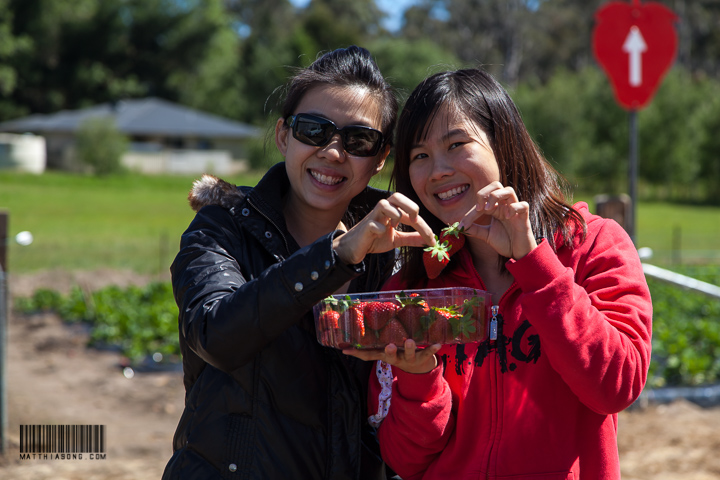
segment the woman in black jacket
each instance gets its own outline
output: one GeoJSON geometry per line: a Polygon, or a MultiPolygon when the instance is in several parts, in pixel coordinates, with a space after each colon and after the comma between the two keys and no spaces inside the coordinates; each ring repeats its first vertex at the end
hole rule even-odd
{"type": "Polygon", "coordinates": [[[311,306],[332,293],[377,290],[393,268],[395,247],[436,243],[431,230],[417,214],[418,206],[400,194],[393,195],[368,187],[369,180],[381,169],[390,150],[398,102],[367,50],[355,46],[327,53],[292,78],[275,132],[275,142],[286,161],[273,166],[255,188],[233,186],[207,175],[190,191],[191,206],[199,212],[181,238],[180,250],[170,269],[178,311],[186,393],[185,408],[174,437],[174,453],[165,470],[163,479],[377,479],[386,477],[374,434],[367,422],[366,389],[371,365],[317,343],[311,306]],[[416,232],[408,233],[394,229],[400,222],[415,227],[416,232]]]}

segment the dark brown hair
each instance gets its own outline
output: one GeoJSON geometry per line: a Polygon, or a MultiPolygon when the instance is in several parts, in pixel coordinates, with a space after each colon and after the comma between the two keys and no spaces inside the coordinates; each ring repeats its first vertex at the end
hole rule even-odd
{"type": "MultiPolygon", "coordinates": [[[[493,76],[479,68],[437,73],[422,81],[410,95],[399,117],[395,161],[391,182],[395,190],[407,196],[420,205],[420,213],[437,234],[445,225],[424,207],[413,189],[409,177],[410,151],[412,146],[424,140],[440,108],[444,106],[473,122],[486,133],[499,167],[501,184],[514,188],[519,199],[529,203],[531,226],[536,237],[544,237],[555,250],[554,234],[559,231],[565,246],[572,247],[575,229],[580,227],[585,237],[586,225],[580,214],[572,208],[565,194],[566,182],[546,160],[530,136],[514,103],[506,91],[493,76]]],[[[426,276],[421,259],[422,249],[406,247],[403,251],[404,263],[402,274],[404,280],[414,283],[426,276]]],[[[503,269],[507,258],[500,257],[499,269],[503,269]]]]}
{"type": "Polygon", "coordinates": [[[288,85],[285,99],[280,110],[282,118],[286,119],[295,113],[297,106],[308,91],[317,86],[323,85],[347,87],[357,86],[366,88],[377,101],[381,111],[381,130],[383,134],[384,144],[392,146],[394,130],[397,118],[398,102],[395,93],[383,76],[374,60],[367,49],[353,45],[346,48],[340,48],[322,55],[308,67],[298,70],[288,85]]]}

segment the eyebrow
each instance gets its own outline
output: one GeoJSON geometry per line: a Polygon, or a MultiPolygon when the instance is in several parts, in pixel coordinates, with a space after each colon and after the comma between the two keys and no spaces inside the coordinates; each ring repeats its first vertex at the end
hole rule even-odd
{"type": "MultiPolygon", "coordinates": [[[[450,138],[456,135],[467,135],[467,132],[463,129],[457,128],[447,132],[441,137],[440,141],[443,142],[447,141],[450,138]]],[[[422,148],[424,145],[424,143],[419,143],[411,145],[411,150],[417,148],[422,148]]]]}

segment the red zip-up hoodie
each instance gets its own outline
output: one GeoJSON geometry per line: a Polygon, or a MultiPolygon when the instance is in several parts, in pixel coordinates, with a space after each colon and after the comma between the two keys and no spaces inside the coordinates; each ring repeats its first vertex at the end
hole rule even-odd
{"type": "MultiPolygon", "coordinates": [[[[378,430],[383,458],[405,480],[419,479],[608,480],[621,478],[617,445],[617,413],[634,403],[645,385],[650,360],[652,306],[648,287],[636,250],[628,235],[616,222],[591,215],[585,203],[575,205],[588,224],[587,238],[581,244],[578,232],[574,249],[559,247],[557,255],[545,240],[524,258],[506,264],[515,281],[500,300],[493,322],[497,325],[497,338],[463,345],[446,345],[438,352],[439,366],[428,374],[411,374],[393,368],[391,399],[382,404],[390,407],[378,430]]],[[[470,252],[463,248],[437,280],[429,280],[428,288],[466,286],[485,290],[484,283],[473,266],[470,252]]],[[[377,414],[382,386],[376,375],[370,375],[370,413],[377,414]]],[[[405,287],[395,275],[384,288],[392,291],[405,287]]]]}

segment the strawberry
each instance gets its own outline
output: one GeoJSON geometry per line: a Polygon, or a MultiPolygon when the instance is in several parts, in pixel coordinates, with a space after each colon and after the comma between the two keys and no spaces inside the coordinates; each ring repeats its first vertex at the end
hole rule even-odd
{"type": "Polygon", "coordinates": [[[455,305],[446,307],[435,307],[431,309],[431,313],[427,316],[428,327],[427,332],[429,344],[442,343],[450,343],[454,336],[452,328],[452,324],[457,322],[458,317],[462,316],[455,305]]]}
{"type": "Polygon", "coordinates": [[[440,237],[435,236],[436,242],[435,246],[425,248],[423,254],[423,262],[429,279],[437,278],[445,267],[449,262],[451,256],[461,249],[465,242],[464,229],[458,227],[460,222],[457,222],[452,225],[442,229],[440,237]]]}
{"type": "Polygon", "coordinates": [[[328,329],[325,337],[328,342],[322,342],[326,345],[338,348],[349,348],[352,344],[354,338],[361,337],[364,333],[363,310],[362,305],[348,295],[343,299],[338,299],[332,296],[325,299],[325,306],[326,310],[322,312],[319,319],[320,327],[328,329]]]}
{"type": "Polygon", "coordinates": [[[318,319],[318,325],[319,331],[317,335],[320,343],[326,346],[334,346],[334,337],[336,334],[340,336],[340,330],[339,325],[340,313],[334,310],[328,309],[320,312],[318,319]]]}
{"type": "Polygon", "coordinates": [[[445,343],[446,337],[446,333],[449,328],[448,317],[448,313],[442,313],[436,309],[432,309],[428,319],[429,324],[427,330],[427,340],[430,345],[438,343],[442,344],[445,343]]]}
{"type": "Polygon", "coordinates": [[[356,341],[365,335],[365,330],[363,308],[362,304],[354,303],[349,306],[345,313],[349,316],[350,327],[352,334],[353,340],[356,341]]]}
{"type": "Polygon", "coordinates": [[[448,248],[450,257],[451,256],[462,248],[465,242],[464,228],[459,228],[459,222],[455,222],[455,223],[441,230],[440,238],[441,242],[447,240],[449,245],[448,248]]]}
{"type": "Polygon", "coordinates": [[[381,330],[390,320],[396,314],[397,307],[394,303],[388,302],[373,301],[366,303],[364,308],[365,326],[368,328],[375,330],[381,330]]]}
{"type": "Polygon", "coordinates": [[[404,327],[410,338],[412,338],[417,342],[425,342],[425,330],[422,323],[422,318],[428,315],[430,311],[426,301],[416,293],[407,296],[404,291],[396,296],[402,307],[397,311],[397,318],[404,327]]]}
{"type": "Polygon", "coordinates": [[[403,326],[396,318],[392,318],[382,330],[379,337],[379,343],[386,345],[392,343],[400,347],[404,346],[404,342],[408,337],[407,332],[403,326]]]}
{"type": "Polygon", "coordinates": [[[437,278],[450,260],[447,248],[449,244],[447,241],[440,243],[436,235],[436,245],[424,249],[422,257],[425,268],[429,279],[437,278]]]}
{"type": "Polygon", "coordinates": [[[320,329],[324,331],[335,328],[339,328],[340,313],[336,310],[328,309],[320,313],[319,320],[320,329]]]}
{"type": "Polygon", "coordinates": [[[378,342],[378,336],[376,332],[377,331],[367,328],[363,335],[358,337],[357,335],[355,338],[355,346],[358,348],[375,348],[379,347],[378,342]]]}

